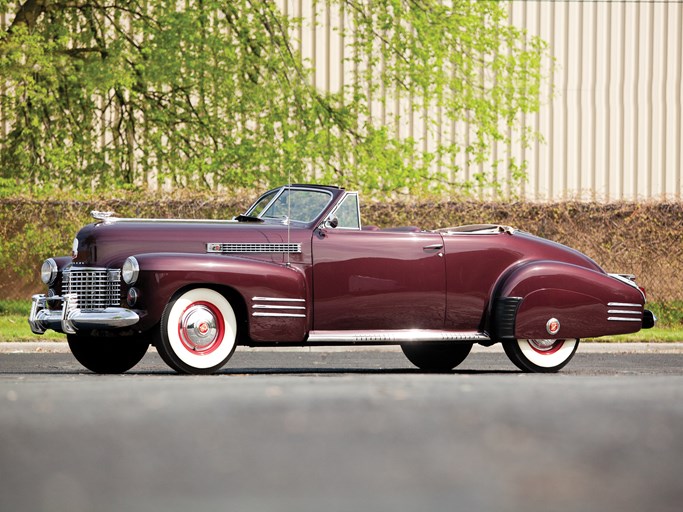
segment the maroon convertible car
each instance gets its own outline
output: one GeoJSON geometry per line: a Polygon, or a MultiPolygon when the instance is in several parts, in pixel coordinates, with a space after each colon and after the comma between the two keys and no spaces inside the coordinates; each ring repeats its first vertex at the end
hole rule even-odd
{"type": "Polygon", "coordinates": [[[50,329],[65,333],[74,356],[87,368],[98,373],[123,373],[138,363],[152,343],[169,367],[183,373],[212,373],[223,367],[238,346],[291,346],[368,344],[398,344],[411,362],[423,370],[448,371],[464,361],[474,343],[487,346],[501,342],[509,359],[524,372],[555,372],[565,366],[576,352],[580,338],[636,332],[655,325],[653,313],[644,309],[645,295],[630,275],[608,274],[593,261],[577,251],[509,227],[494,225],[469,225],[428,231],[414,227],[381,229],[361,224],[358,194],[332,186],[290,185],[266,192],[245,213],[229,221],[116,218],[110,213],[92,212],[97,221],[78,232],[71,256],[49,258],[40,271],[48,293],[34,296],[29,322],[36,335],[50,329]]]}

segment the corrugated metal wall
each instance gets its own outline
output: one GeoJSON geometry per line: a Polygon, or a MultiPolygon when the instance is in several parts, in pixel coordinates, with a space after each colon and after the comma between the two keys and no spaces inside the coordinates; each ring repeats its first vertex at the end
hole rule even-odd
{"type": "MultiPolygon", "coordinates": [[[[547,41],[556,64],[549,77],[546,92],[549,98],[538,114],[527,120],[546,139],[527,148],[517,145],[494,148],[494,158],[504,158],[507,153],[516,158],[528,161],[528,181],[515,191],[504,185],[504,191],[518,193],[531,200],[575,199],[605,201],[656,198],[680,199],[683,192],[681,174],[683,137],[681,96],[683,92],[683,3],[679,0],[585,0],[528,1],[514,0],[508,3],[510,22],[547,41]]],[[[311,21],[294,36],[300,40],[302,54],[316,69],[314,80],[318,87],[337,90],[362,70],[352,68],[342,29],[351,23],[348,11],[323,0],[280,0],[281,7],[286,13],[311,21]]],[[[467,137],[468,126],[441,122],[441,129],[427,133],[425,115],[441,119],[440,112],[411,112],[409,97],[389,102],[375,101],[371,112],[375,121],[391,125],[395,121],[393,114],[399,111],[403,118],[394,129],[422,140],[425,148],[430,147],[430,139],[448,137],[467,137]]],[[[467,169],[463,176],[468,178],[480,169],[467,169]]]]}
{"type": "Polygon", "coordinates": [[[683,92],[683,4],[679,1],[644,1],[515,1],[510,4],[510,20],[548,41],[557,65],[552,77],[555,93],[553,101],[542,109],[534,121],[547,140],[547,144],[539,144],[526,154],[529,161],[529,180],[524,194],[531,199],[560,199],[576,197],[591,200],[658,198],[681,198],[681,154],[683,143],[681,96],[683,92]]]}

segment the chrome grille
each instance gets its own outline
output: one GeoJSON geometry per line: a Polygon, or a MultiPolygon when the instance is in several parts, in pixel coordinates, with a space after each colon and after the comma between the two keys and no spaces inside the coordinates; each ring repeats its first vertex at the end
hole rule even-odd
{"type": "Polygon", "coordinates": [[[110,306],[121,306],[121,271],[98,268],[73,268],[63,272],[62,281],[62,294],[76,294],[76,307],[83,309],[103,309],[110,306]]]}

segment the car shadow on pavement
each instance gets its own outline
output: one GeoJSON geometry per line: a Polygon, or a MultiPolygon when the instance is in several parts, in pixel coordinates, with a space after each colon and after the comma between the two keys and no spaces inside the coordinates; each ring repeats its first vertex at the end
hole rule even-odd
{"type": "Polygon", "coordinates": [[[216,375],[330,375],[345,375],[356,374],[379,375],[417,375],[422,374],[439,375],[478,374],[501,374],[520,373],[519,371],[511,370],[476,370],[470,369],[464,370],[442,371],[425,371],[418,369],[407,368],[403,369],[391,368],[347,368],[336,367],[332,368],[232,368],[220,370],[216,375]]]}
{"type": "MultiPolygon", "coordinates": [[[[251,376],[268,375],[301,376],[388,375],[455,375],[518,374],[522,373],[511,366],[509,368],[497,361],[472,361],[471,365],[464,364],[452,371],[442,372],[424,371],[414,367],[402,366],[401,359],[378,361],[341,361],[323,357],[310,360],[294,359],[290,357],[286,362],[270,360],[235,361],[235,365],[228,364],[211,376],[251,376]]],[[[96,375],[82,366],[68,353],[16,353],[12,354],[0,354],[0,375],[10,376],[29,375],[96,375]]],[[[166,366],[156,354],[149,354],[136,366],[122,375],[133,376],[163,376],[175,375],[182,376],[166,366]]]]}
{"type": "MultiPolygon", "coordinates": [[[[139,369],[134,368],[118,376],[175,376],[179,378],[188,377],[222,377],[267,376],[323,376],[368,375],[476,375],[497,374],[501,375],[522,374],[517,370],[499,370],[487,369],[477,370],[471,369],[455,370],[447,372],[423,371],[419,369],[377,369],[355,368],[238,368],[222,369],[214,374],[206,375],[186,375],[177,373],[170,369],[161,368],[139,369]]],[[[7,368],[0,367],[0,376],[85,376],[89,375],[94,377],[111,376],[93,373],[84,368],[61,367],[7,368]]]]}

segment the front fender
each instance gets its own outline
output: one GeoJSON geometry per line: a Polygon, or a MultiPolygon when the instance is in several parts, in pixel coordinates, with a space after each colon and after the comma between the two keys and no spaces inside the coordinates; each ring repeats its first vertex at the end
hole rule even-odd
{"type": "Polygon", "coordinates": [[[511,338],[522,339],[583,338],[637,332],[642,326],[644,299],[638,290],[602,272],[566,263],[553,261],[533,261],[513,270],[499,285],[493,307],[492,331],[501,339],[511,338]],[[559,322],[559,331],[555,332],[549,325],[552,318],[559,322]],[[627,314],[613,314],[614,310],[628,310],[627,314]]]}
{"type": "Polygon", "coordinates": [[[192,287],[204,286],[226,292],[234,300],[236,294],[241,302],[236,311],[246,316],[249,338],[255,341],[299,342],[304,340],[309,328],[310,309],[304,272],[294,267],[239,257],[215,254],[165,253],[135,254],[140,267],[140,276],[135,286],[141,293],[140,307],[146,311],[142,328],[150,328],[160,321],[164,308],[178,291],[192,287]]]}

